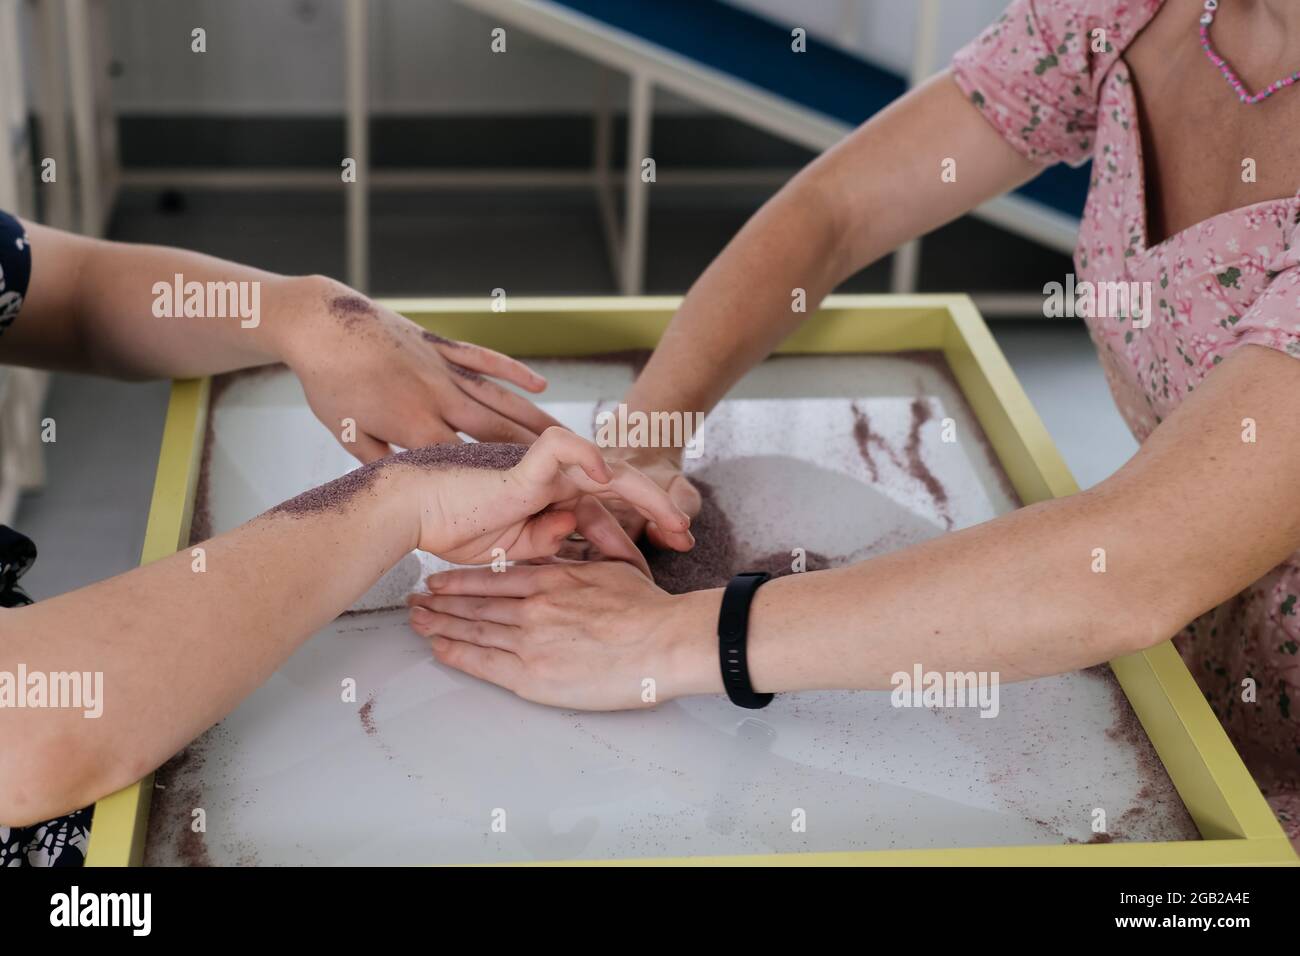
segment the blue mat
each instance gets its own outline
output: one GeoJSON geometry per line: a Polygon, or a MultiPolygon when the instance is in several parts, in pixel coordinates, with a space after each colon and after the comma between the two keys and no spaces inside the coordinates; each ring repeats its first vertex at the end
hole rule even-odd
{"type": "MultiPolygon", "coordinates": [[[[813,111],[856,127],[905,92],[907,85],[904,78],[835,47],[808,36],[806,53],[791,55],[791,35],[787,28],[718,0],[552,0],[561,5],[813,111]]],[[[1091,169],[1056,166],[1019,189],[1018,194],[1076,218],[1082,214],[1091,169]]]]}

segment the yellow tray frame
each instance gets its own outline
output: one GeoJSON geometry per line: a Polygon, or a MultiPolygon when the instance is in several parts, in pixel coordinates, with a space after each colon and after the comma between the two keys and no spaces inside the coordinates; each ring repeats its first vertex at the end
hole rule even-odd
{"type": "MultiPolygon", "coordinates": [[[[608,862],[661,864],[816,865],[1107,865],[1300,864],[1271,811],[1170,641],[1151,649],[1111,661],[1111,666],[1202,836],[1202,841],[1028,846],[668,858],[608,862]]],[[[1026,504],[1075,493],[1079,488],[970,298],[955,295],[833,297],[779,349],[788,353],[837,353],[941,350],[1018,494],[1026,504]]],[[[677,297],[514,299],[499,313],[485,299],[403,299],[383,304],[446,336],[471,341],[521,357],[583,354],[654,347],[680,301],[677,297]]],[[[142,558],[147,564],[187,545],[208,409],[209,379],[174,382],[168,408],[142,558]]],[[[153,779],[151,775],[97,802],[86,863],[93,866],[141,865],[153,779]]]]}

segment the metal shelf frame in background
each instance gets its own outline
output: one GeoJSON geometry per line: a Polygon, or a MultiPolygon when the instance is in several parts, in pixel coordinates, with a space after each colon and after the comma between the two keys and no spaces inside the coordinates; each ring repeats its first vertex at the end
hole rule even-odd
{"type": "MultiPolygon", "coordinates": [[[[344,11],[344,110],[348,156],[356,162],[357,181],[346,185],[344,244],[347,282],[362,291],[369,291],[370,190],[473,186],[507,189],[586,186],[595,191],[611,269],[621,294],[638,295],[644,288],[650,191],[641,181],[639,157],[649,156],[656,90],[664,90],[814,151],[823,151],[850,132],[852,127],[548,0],[457,0],[461,5],[591,60],[604,68],[592,100],[596,134],[590,170],[485,170],[371,169],[369,159],[369,0],[341,0],[344,11]],[[615,172],[611,167],[614,112],[608,79],[617,72],[628,76],[626,152],[620,220],[615,172]]],[[[58,218],[88,235],[102,236],[119,186],[170,188],[328,189],[340,186],[339,169],[158,169],[123,171],[118,162],[113,124],[95,98],[103,95],[93,68],[107,39],[91,29],[92,9],[103,0],[27,0],[40,8],[35,24],[42,53],[42,129],[51,131],[50,150],[74,157],[77,174],[77,213],[58,209],[58,218]],[[70,99],[72,134],[69,144],[62,118],[65,97],[70,99]],[[67,63],[66,83],[59,54],[67,63]]],[[[973,211],[978,217],[1062,252],[1073,252],[1078,220],[1019,196],[1008,194],[973,211]]],[[[673,187],[748,184],[777,188],[793,170],[660,170],[658,180],[673,187]]],[[[914,87],[935,72],[941,0],[918,0],[910,82],[914,87]]],[[[1006,293],[975,297],[985,309],[1001,315],[1043,316],[1040,294],[1006,293]]],[[[918,239],[895,251],[891,290],[901,294],[916,290],[922,245],[918,239]]],[[[839,45],[851,49],[863,0],[840,0],[839,45]]]]}

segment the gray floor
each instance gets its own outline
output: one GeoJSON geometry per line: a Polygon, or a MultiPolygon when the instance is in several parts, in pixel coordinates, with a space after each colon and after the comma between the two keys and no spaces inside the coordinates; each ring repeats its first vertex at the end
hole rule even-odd
{"type": "MultiPolygon", "coordinates": [[[[593,204],[587,194],[432,194],[375,196],[372,213],[372,292],[377,295],[483,295],[496,286],[515,294],[608,294],[615,291],[593,204]]],[[[48,446],[48,486],[23,498],[14,525],[39,543],[40,559],[23,581],[35,598],[45,598],[134,567],[139,559],[167,396],[166,383],[124,384],[70,375],[56,375],[46,410],[58,423],[58,442],[48,446]]],[[[188,193],[164,204],[154,192],[127,192],[119,202],[112,226],[113,238],[184,246],[282,272],[342,274],[342,204],[334,197],[305,193],[258,194],[188,193]]],[[[1085,329],[1076,322],[1044,320],[1035,322],[993,321],[994,333],[1081,486],[1093,485],[1118,468],[1137,447],[1115,410],[1085,329]]],[[[761,195],[683,192],[659,192],[652,207],[647,287],[653,293],[681,293],[761,201],[761,195]]],[[[1033,288],[1069,269],[1059,257],[972,220],[962,220],[927,242],[921,286],[926,290],[1033,288]]],[[[845,291],[882,291],[888,287],[888,264],[880,264],[846,282],[845,291]]]]}

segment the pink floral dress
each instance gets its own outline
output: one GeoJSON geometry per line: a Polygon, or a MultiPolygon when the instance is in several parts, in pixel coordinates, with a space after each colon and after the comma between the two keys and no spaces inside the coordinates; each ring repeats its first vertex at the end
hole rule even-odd
{"type": "MultiPolygon", "coordinates": [[[[1300,197],[1262,202],[1219,214],[1151,246],[1146,237],[1146,199],[1137,102],[1122,53],[1162,6],[1163,0],[1015,0],[1001,18],[955,56],[953,71],[957,84],[1015,149],[1041,164],[1094,162],[1075,258],[1078,283],[1151,283],[1154,308],[1144,329],[1127,315],[1087,319],[1116,403],[1140,442],[1233,350],[1250,343],[1300,356],[1300,197]]],[[[1300,837],[1300,560],[1298,553],[1232,600],[1189,625],[1175,640],[1183,657],[1294,842],[1300,837]],[[1242,702],[1243,679],[1254,678],[1258,700],[1242,702]]]]}

